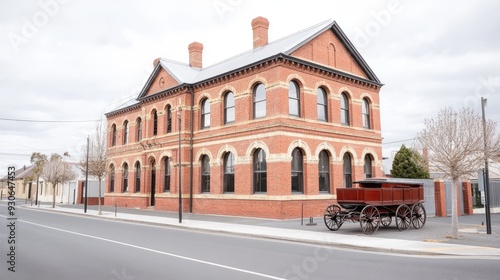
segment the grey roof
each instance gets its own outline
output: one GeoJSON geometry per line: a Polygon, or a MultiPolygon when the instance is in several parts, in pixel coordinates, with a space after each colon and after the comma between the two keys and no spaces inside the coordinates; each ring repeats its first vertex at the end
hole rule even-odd
{"type": "Polygon", "coordinates": [[[173,76],[179,83],[194,84],[228,72],[254,63],[281,53],[288,55],[302,45],[334,24],[334,21],[328,20],[296,33],[270,43],[264,46],[253,49],[208,67],[202,69],[192,67],[187,64],[173,61],[161,58],[160,62],[161,66],[173,76]]]}
{"type": "MultiPolygon", "coordinates": [[[[241,69],[254,64],[280,55],[288,58],[298,60],[289,56],[290,54],[326,30],[331,29],[358,63],[368,78],[368,80],[350,73],[346,73],[342,71],[336,71],[345,74],[348,76],[357,78],[381,85],[379,80],[358,52],[353,45],[334,20],[327,20],[303,30],[267,44],[267,45],[250,50],[210,66],[203,68],[198,68],[192,67],[188,64],[162,58],[156,66],[141,92],[136,100],[140,100],[145,97],[148,89],[161,69],[166,71],[181,85],[193,85],[216,77],[231,72],[241,69]]],[[[114,110],[114,112],[127,107],[123,106],[119,109],[114,110]]],[[[134,106],[128,103],[127,106],[134,106]]]]}
{"type": "MultiPolygon", "coordinates": [[[[23,179],[32,175],[33,169],[35,166],[36,165],[32,165],[28,166],[25,166],[21,168],[15,170],[15,180],[23,179]]],[[[0,179],[0,181],[7,181],[8,177],[7,175],[0,179]]]]}

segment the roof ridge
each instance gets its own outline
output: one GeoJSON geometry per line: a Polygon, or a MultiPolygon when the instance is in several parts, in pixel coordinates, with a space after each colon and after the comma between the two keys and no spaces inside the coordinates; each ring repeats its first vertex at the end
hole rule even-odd
{"type": "Polygon", "coordinates": [[[325,24],[330,22],[332,23],[334,22],[333,18],[326,20],[293,33],[280,38],[270,42],[266,45],[248,50],[225,59],[204,68],[202,68],[200,72],[204,70],[205,69],[209,69],[216,66],[221,64],[232,60],[238,57],[254,52],[259,51],[273,45],[290,38],[297,35],[318,27],[325,24]]]}

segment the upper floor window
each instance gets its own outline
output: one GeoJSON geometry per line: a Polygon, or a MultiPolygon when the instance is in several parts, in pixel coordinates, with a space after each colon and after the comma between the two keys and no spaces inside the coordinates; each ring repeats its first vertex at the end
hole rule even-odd
{"type": "Polygon", "coordinates": [[[158,117],[157,112],[155,109],[152,114],[153,122],[153,134],[155,137],[158,133],[158,117]]]}
{"type": "Polygon", "coordinates": [[[138,118],[137,121],[137,141],[141,141],[142,137],[142,123],[141,118],[138,118]]]}
{"type": "Polygon", "coordinates": [[[114,123],[112,126],[112,132],[111,145],[114,146],[116,145],[116,135],[117,131],[116,126],[114,123]]]}
{"type": "Polygon", "coordinates": [[[128,121],[125,121],[124,124],[123,143],[123,144],[127,144],[128,142],[129,130],[129,126],[128,121]]]}
{"type": "Polygon", "coordinates": [[[201,127],[202,129],[211,127],[210,126],[210,102],[208,99],[204,99],[202,103],[201,114],[201,127]]]}
{"type": "Polygon", "coordinates": [[[232,92],[228,92],[225,96],[224,103],[224,123],[226,124],[235,122],[235,104],[234,95],[232,92]]]}
{"type": "Polygon", "coordinates": [[[254,88],[253,97],[253,113],[254,119],[266,117],[266,92],[265,88],[263,84],[259,84],[254,88]]]}
{"type": "Polygon", "coordinates": [[[344,93],[342,93],[340,97],[340,101],[341,111],[340,113],[341,117],[341,123],[346,125],[350,125],[349,114],[349,100],[346,94],[344,93]]]}
{"type": "Polygon", "coordinates": [[[299,148],[295,148],[292,153],[292,157],[291,170],[292,170],[291,177],[291,188],[292,192],[299,192],[303,193],[303,156],[301,151],[299,148]]]}
{"type": "Polygon", "coordinates": [[[328,107],[327,102],[328,100],[326,92],[323,88],[319,87],[317,91],[317,108],[318,120],[321,121],[328,121],[328,107]]]}
{"type": "Polygon", "coordinates": [[[300,117],[300,90],[296,82],[292,81],[291,81],[289,85],[289,115],[294,116],[300,117]]]}
{"type": "Polygon", "coordinates": [[[363,127],[369,129],[371,128],[370,123],[370,106],[368,100],[365,98],[363,98],[362,101],[362,123],[363,127]]]}
{"type": "Polygon", "coordinates": [[[234,192],[234,158],[233,153],[229,152],[225,154],[224,161],[224,176],[223,180],[224,192],[234,192]]]}
{"type": "Polygon", "coordinates": [[[169,105],[167,105],[165,110],[166,112],[166,133],[171,133],[172,131],[172,117],[171,106],[169,105]]]}

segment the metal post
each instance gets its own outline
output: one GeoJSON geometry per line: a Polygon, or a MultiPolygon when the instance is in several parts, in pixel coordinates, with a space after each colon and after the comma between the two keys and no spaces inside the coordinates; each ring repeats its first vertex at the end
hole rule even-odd
{"type": "Polygon", "coordinates": [[[85,187],[85,191],[84,208],[84,213],[87,213],[87,204],[88,186],[88,170],[89,152],[89,135],[87,138],[87,147],[86,164],[86,172],[85,187]]]}
{"type": "Polygon", "coordinates": [[[487,234],[491,234],[491,216],[490,212],[489,193],[489,180],[488,161],[488,157],[487,153],[488,149],[487,144],[486,125],[485,110],[485,106],[487,99],[481,97],[482,113],[483,136],[484,142],[484,146],[485,168],[485,178],[484,186],[485,192],[485,208],[486,220],[487,234]]]}
{"type": "Polygon", "coordinates": [[[39,188],[38,190],[39,182],[39,176],[37,176],[37,181],[36,192],[35,205],[38,205],[39,201],[38,203],[38,192],[39,188]]]}
{"type": "Polygon", "coordinates": [[[179,176],[178,174],[179,180],[178,184],[179,200],[179,223],[182,223],[182,193],[181,182],[182,184],[181,177],[181,116],[179,111],[178,114],[178,158],[179,176]]]}

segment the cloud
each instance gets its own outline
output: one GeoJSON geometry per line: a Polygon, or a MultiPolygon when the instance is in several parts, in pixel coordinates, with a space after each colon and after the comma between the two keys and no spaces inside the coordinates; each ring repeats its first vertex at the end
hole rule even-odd
{"type": "MultiPolygon", "coordinates": [[[[251,19],[262,14],[270,20],[269,39],[272,41],[331,18],[336,20],[380,79],[385,85],[380,91],[382,130],[384,141],[383,152],[385,157],[404,143],[411,146],[411,140],[422,127],[423,120],[434,116],[444,106],[460,107],[465,104],[480,109],[478,101],[482,95],[488,98],[487,117],[500,121],[500,112],[494,109],[500,107],[500,57],[497,12],[500,8],[499,1],[490,0],[478,2],[462,1],[418,1],[402,0],[354,2],[336,1],[265,1],[231,0],[149,1],[139,4],[135,1],[104,1],[97,4],[80,1],[41,0],[37,1],[20,1],[8,0],[3,2],[0,17],[0,93],[3,105],[0,117],[45,120],[80,120],[99,119],[102,115],[137,95],[151,73],[153,60],[159,56],[183,62],[188,60],[187,45],[195,40],[204,43],[204,65],[210,65],[250,49],[252,45],[251,19]],[[12,33],[23,37],[23,31],[31,31],[18,46],[12,45],[12,33]],[[39,3],[60,3],[50,15],[39,3]],[[365,36],[365,42],[359,40],[362,32],[365,36]],[[48,15],[45,23],[42,12],[48,15]],[[36,30],[30,30],[30,24],[34,25],[36,30]]],[[[6,164],[13,161],[22,166],[30,159],[7,153],[28,154],[35,151],[63,153],[67,149],[77,158],[89,132],[93,131],[95,123],[28,123],[0,121],[0,133],[4,142],[0,142],[0,171],[6,169],[6,164]]]]}

